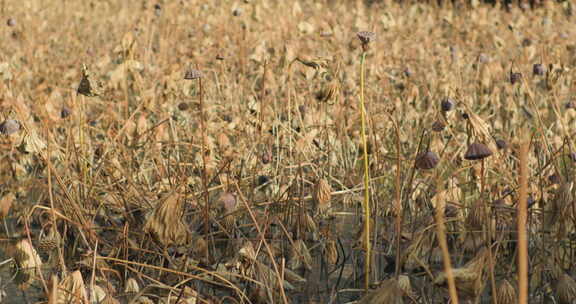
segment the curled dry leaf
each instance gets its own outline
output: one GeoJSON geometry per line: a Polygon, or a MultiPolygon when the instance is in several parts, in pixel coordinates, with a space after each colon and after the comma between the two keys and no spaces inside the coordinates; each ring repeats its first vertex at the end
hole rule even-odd
{"type": "Polygon", "coordinates": [[[109,302],[105,299],[109,296],[108,295],[105,290],[101,287],[97,285],[94,285],[94,287],[91,292],[91,298],[97,303],[107,303],[109,302]]]}
{"type": "Polygon", "coordinates": [[[246,242],[241,248],[239,251],[239,256],[244,259],[250,262],[256,260],[256,253],[254,248],[251,242],[246,242]]]}
{"type": "MultiPolygon", "coordinates": [[[[195,304],[197,303],[198,293],[194,290],[189,287],[184,287],[184,291],[182,293],[180,300],[177,304],[195,304]]],[[[165,298],[164,303],[171,303],[170,299],[174,299],[174,295],[169,297],[165,298]]]]}
{"type": "Polygon", "coordinates": [[[320,179],[315,185],[314,189],[314,193],[315,211],[316,214],[326,214],[331,205],[331,194],[332,190],[330,184],[324,179],[320,179]]]}
{"type": "Polygon", "coordinates": [[[324,252],[323,250],[324,257],[329,265],[335,265],[337,261],[338,257],[338,251],[336,245],[336,241],[332,239],[328,240],[327,240],[324,247],[324,252]]]}
{"type": "Polygon", "coordinates": [[[160,202],[148,217],[144,226],[144,231],[151,234],[156,237],[158,241],[165,245],[184,245],[190,238],[190,233],[186,226],[182,221],[183,211],[183,202],[179,194],[175,192],[167,196],[167,198],[162,202],[160,202]]]}
{"type": "Polygon", "coordinates": [[[78,270],[71,273],[68,273],[61,282],[57,286],[56,290],[52,290],[52,294],[51,299],[55,299],[54,304],[66,304],[70,303],[81,304],[86,304],[90,303],[87,295],[85,283],[84,282],[81,274],[78,270]]]}
{"type": "Polygon", "coordinates": [[[404,304],[405,302],[403,298],[403,291],[397,280],[392,278],[387,280],[383,281],[379,288],[366,294],[363,298],[360,299],[359,304],[404,304]]]}
{"type": "Polygon", "coordinates": [[[291,249],[292,249],[291,259],[288,263],[288,267],[292,269],[296,269],[305,268],[311,270],[312,261],[312,257],[308,248],[304,241],[302,239],[294,240],[294,244],[291,249]]]}
{"type": "MultiPolygon", "coordinates": [[[[454,268],[452,272],[458,294],[466,298],[474,300],[480,296],[485,286],[485,268],[488,255],[488,249],[482,248],[473,259],[461,268],[454,268]]],[[[447,285],[447,276],[445,272],[441,272],[434,281],[434,284],[441,285],[447,285]]]]}
{"type": "Polygon", "coordinates": [[[572,277],[565,273],[562,273],[559,278],[555,290],[556,297],[559,304],[568,304],[575,303],[576,299],[576,281],[572,277]]]}
{"type": "Polygon", "coordinates": [[[29,270],[35,273],[36,269],[42,265],[41,259],[36,250],[32,245],[27,239],[23,239],[6,249],[6,253],[14,258],[19,267],[23,269],[29,270]]]}
{"type": "Polygon", "coordinates": [[[508,280],[504,279],[499,283],[497,288],[496,295],[498,303],[503,304],[512,304],[516,303],[517,299],[517,297],[516,286],[512,284],[508,280]]]}
{"type": "Polygon", "coordinates": [[[124,292],[130,294],[135,294],[139,292],[140,291],[140,287],[136,279],[132,278],[128,278],[125,285],[124,292]]]}
{"type": "Polygon", "coordinates": [[[5,195],[0,199],[0,217],[6,217],[8,214],[16,198],[14,194],[15,193],[9,193],[5,195]]]}
{"type": "Polygon", "coordinates": [[[405,295],[412,297],[414,295],[414,291],[413,291],[409,276],[405,275],[399,275],[398,278],[398,285],[405,295]]]}

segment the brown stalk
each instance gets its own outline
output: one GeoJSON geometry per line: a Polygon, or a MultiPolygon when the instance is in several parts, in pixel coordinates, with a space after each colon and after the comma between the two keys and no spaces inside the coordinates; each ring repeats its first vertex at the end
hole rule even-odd
{"type": "Polygon", "coordinates": [[[260,102],[259,123],[259,136],[262,136],[263,122],[265,107],[264,103],[266,87],[266,78],[268,66],[268,62],[266,60],[264,63],[264,67],[262,77],[262,81],[260,98],[260,102]]]}
{"type": "Polygon", "coordinates": [[[518,304],[528,304],[528,250],[526,224],[527,224],[527,198],[528,200],[527,188],[528,176],[527,159],[529,147],[529,142],[523,142],[520,147],[519,160],[520,160],[519,177],[519,182],[520,188],[519,192],[518,213],[517,225],[518,235],[518,297],[518,304]]]}
{"type": "MultiPolygon", "coordinates": [[[[438,197],[436,203],[436,210],[437,232],[438,240],[440,247],[442,251],[444,270],[446,274],[446,278],[448,283],[449,293],[451,299],[451,303],[458,304],[458,297],[453,273],[451,263],[449,251],[447,243],[445,231],[446,229],[444,221],[444,210],[445,204],[442,191],[438,191],[438,197]]],[[[440,189],[440,182],[441,181],[437,180],[438,189],[440,189]]]]}
{"type": "Polygon", "coordinates": [[[400,131],[398,126],[397,121],[393,120],[395,122],[396,136],[397,162],[397,167],[395,183],[396,191],[395,190],[396,201],[395,199],[396,207],[395,205],[396,213],[396,247],[395,276],[397,280],[400,273],[400,258],[401,260],[400,244],[402,229],[402,214],[401,191],[400,187],[401,185],[401,152],[400,131]]]}
{"type": "MultiPolygon", "coordinates": [[[[199,90],[200,112],[202,134],[202,138],[201,151],[203,163],[202,164],[202,184],[204,190],[203,194],[205,202],[204,207],[204,231],[208,236],[209,232],[209,220],[210,216],[209,211],[209,201],[208,184],[207,169],[206,146],[207,138],[206,131],[206,120],[204,108],[203,92],[202,77],[198,77],[199,90]]],[[[209,247],[211,246],[206,246],[205,253],[206,257],[209,261],[209,247]]]]}
{"type": "MultiPolygon", "coordinates": [[[[491,250],[488,250],[488,258],[489,274],[492,291],[492,299],[494,304],[498,303],[497,291],[495,278],[494,271],[494,262],[491,247],[492,235],[491,214],[487,199],[483,199],[484,203],[485,213],[486,229],[486,246],[491,250]]],[[[481,184],[480,195],[481,199],[484,195],[485,181],[485,159],[481,159],[481,184]]]]}

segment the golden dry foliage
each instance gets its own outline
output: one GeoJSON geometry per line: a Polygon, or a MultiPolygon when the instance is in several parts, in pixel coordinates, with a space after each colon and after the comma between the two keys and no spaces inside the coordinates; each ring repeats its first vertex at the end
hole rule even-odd
{"type": "Polygon", "coordinates": [[[50,299],[49,304],[86,304],[90,303],[88,298],[85,283],[79,270],[66,274],[62,281],[58,283],[57,287],[51,291],[50,299]]]}
{"type": "Polygon", "coordinates": [[[338,79],[332,76],[325,76],[332,79],[322,82],[322,86],[316,94],[316,98],[321,102],[325,102],[332,105],[335,104],[340,95],[341,86],[338,79]]]}
{"type": "Polygon", "coordinates": [[[485,225],[486,217],[486,208],[483,202],[478,200],[473,203],[466,218],[467,228],[472,231],[482,231],[482,227],[485,225]]]}
{"type": "Polygon", "coordinates": [[[139,284],[136,279],[131,277],[132,278],[128,278],[125,285],[124,292],[128,294],[135,294],[139,292],[140,291],[140,287],[139,284]]]}
{"type": "Polygon", "coordinates": [[[9,193],[5,195],[0,199],[0,218],[2,218],[6,216],[9,212],[12,206],[12,205],[16,198],[14,194],[15,193],[9,193]]]}
{"type": "Polygon", "coordinates": [[[163,201],[158,203],[154,210],[148,215],[144,227],[144,231],[154,236],[158,241],[164,245],[182,245],[186,243],[190,240],[191,235],[186,225],[182,221],[183,211],[183,201],[180,194],[173,192],[166,197],[163,201]]]}
{"type": "Polygon", "coordinates": [[[566,273],[562,273],[558,279],[556,285],[554,289],[555,294],[559,304],[572,304],[576,302],[576,280],[566,273]]]}
{"type": "Polygon", "coordinates": [[[15,280],[21,289],[26,289],[37,277],[38,271],[43,264],[41,259],[36,250],[27,239],[23,239],[13,242],[7,242],[2,244],[6,255],[12,257],[18,267],[15,280]]]}
{"type": "Polygon", "coordinates": [[[327,181],[323,178],[318,180],[314,187],[314,195],[315,209],[315,213],[322,215],[327,213],[331,206],[331,194],[332,190],[330,185],[327,181]]]}
{"type": "Polygon", "coordinates": [[[291,258],[288,263],[288,267],[294,270],[298,269],[303,268],[310,270],[312,269],[312,257],[308,248],[306,244],[303,240],[299,239],[294,241],[294,246],[292,246],[291,258]]]}
{"type": "Polygon", "coordinates": [[[331,238],[325,241],[323,253],[328,265],[330,265],[334,266],[336,263],[338,259],[338,253],[336,241],[331,238]]]}
{"type": "MultiPolygon", "coordinates": [[[[513,260],[517,190],[518,136],[530,128],[529,189],[534,199],[527,231],[533,267],[544,264],[551,251],[563,269],[574,269],[574,189],[576,100],[574,94],[576,51],[573,1],[551,1],[532,7],[503,6],[502,1],[442,1],[442,5],[408,1],[85,1],[29,0],[25,5],[3,0],[0,52],[0,207],[6,250],[21,270],[15,282],[31,282],[40,263],[36,253],[59,251],[57,265],[50,260],[41,267],[49,274],[67,266],[88,269],[100,286],[96,300],[114,302],[103,282],[130,293],[149,292],[149,284],[160,286],[132,303],[167,302],[167,296],[192,283],[199,292],[197,301],[238,302],[285,303],[279,296],[280,286],[287,288],[287,302],[294,303],[317,296],[321,303],[345,289],[356,288],[357,260],[347,251],[366,240],[356,230],[364,219],[370,223],[375,262],[399,253],[402,270],[424,269],[428,275],[386,281],[381,288],[362,299],[364,303],[436,303],[434,277],[443,262],[429,200],[445,213],[447,236],[454,263],[482,260],[481,247],[489,244],[496,253],[490,261],[496,278],[513,278],[517,269],[513,260]],[[374,216],[363,219],[360,133],[360,75],[363,70],[367,121],[374,216]],[[329,288],[307,289],[291,268],[297,268],[329,288]],[[204,212],[185,208],[203,206],[204,193],[209,203],[210,231],[201,230],[204,212]],[[406,212],[398,213],[389,202],[398,189],[406,212]],[[557,174],[557,187],[549,187],[548,174],[557,174]],[[138,278],[139,289],[133,280],[114,282],[116,276],[138,278]],[[325,275],[316,273],[324,261],[329,266],[325,275]],[[29,233],[37,243],[19,243],[29,233]],[[162,246],[147,246],[150,234],[162,246]],[[25,213],[32,213],[28,223],[17,220],[25,213]],[[362,51],[366,50],[365,69],[361,66],[362,51]],[[465,160],[490,156],[480,163],[465,160]],[[400,215],[398,228],[390,215],[400,215]],[[253,226],[252,214],[264,236],[253,226]],[[507,201],[502,206],[489,203],[496,200],[507,201]],[[186,223],[188,217],[201,222],[186,223]]],[[[477,299],[484,284],[482,263],[472,262],[454,271],[462,296],[477,299]]],[[[530,290],[538,291],[558,285],[557,298],[572,303],[570,277],[557,275],[552,279],[531,275],[530,290]]],[[[499,302],[510,302],[506,282],[501,282],[499,302]]],[[[368,278],[385,278],[380,266],[368,278]]],[[[444,274],[437,274],[437,284],[444,284],[444,274]]]]}
{"type": "Polygon", "coordinates": [[[574,182],[564,182],[557,190],[555,196],[550,203],[546,205],[546,211],[544,221],[544,226],[554,232],[558,241],[565,237],[567,232],[572,230],[573,226],[573,222],[567,215],[571,213],[568,212],[575,202],[572,194],[572,190],[574,186],[574,182]]]}
{"type": "Polygon", "coordinates": [[[411,284],[410,277],[406,275],[399,275],[398,278],[398,285],[405,295],[411,297],[414,295],[414,291],[411,284]]]}
{"type": "MultiPolygon", "coordinates": [[[[181,298],[178,304],[196,304],[198,300],[198,293],[194,290],[187,286],[182,288],[184,288],[184,290],[182,293],[181,298]]],[[[179,295],[172,295],[169,297],[167,297],[163,299],[164,304],[165,303],[172,303],[175,299],[179,297],[179,295]]]]}
{"type": "Polygon", "coordinates": [[[517,303],[518,298],[516,288],[517,290],[517,286],[514,285],[509,281],[505,279],[501,281],[500,281],[497,288],[496,294],[498,303],[501,304],[513,304],[517,303]]]}
{"type": "MultiPolygon", "coordinates": [[[[257,257],[255,249],[252,242],[246,242],[241,248],[238,253],[238,266],[240,273],[258,282],[252,290],[252,297],[257,299],[258,301],[266,303],[273,303],[282,302],[279,287],[278,278],[274,269],[263,262],[257,257]],[[269,295],[273,298],[271,299],[267,296],[269,295]]],[[[295,289],[294,284],[300,284],[307,281],[304,278],[287,268],[284,268],[284,280],[280,282],[284,289],[291,290],[295,289]]]]}
{"type": "MultiPolygon", "coordinates": [[[[488,249],[482,248],[471,261],[470,261],[461,268],[454,268],[452,271],[459,297],[475,300],[480,296],[485,286],[485,269],[488,256],[488,249]]],[[[434,284],[441,285],[447,285],[447,278],[446,273],[442,272],[434,279],[434,284]]]]}
{"type": "Polygon", "coordinates": [[[104,296],[102,300],[97,303],[101,304],[120,304],[121,302],[113,297],[112,295],[104,293],[103,296],[104,296]]]}
{"type": "Polygon", "coordinates": [[[404,292],[402,288],[397,280],[392,278],[387,280],[383,281],[378,289],[368,292],[365,296],[361,298],[358,304],[404,304],[405,302],[403,298],[404,292]]]}

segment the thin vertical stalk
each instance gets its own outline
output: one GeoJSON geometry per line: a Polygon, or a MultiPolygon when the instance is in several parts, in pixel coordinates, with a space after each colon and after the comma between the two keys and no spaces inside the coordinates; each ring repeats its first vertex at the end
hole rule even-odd
{"type": "Polygon", "coordinates": [[[444,219],[445,201],[444,202],[443,192],[440,188],[440,181],[437,181],[438,196],[436,203],[436,222],[437,234],[439,245],[442,251],[444,271],[445,271],[446,275],[451,303],[458,304],[458,297],[454,278],[446,236],[446,231],[444,219]]]}
{"type": "Polygon", "coordinates": [[[395,185],[396,189],[395,193],[396,199],[395,201],[396,205],[395,207],[396,211],[396,251],[395,272],[395,276],[397,280],[400,272],[400,259],[401,255],[400,250],[400,244],[402,229],[402,220],[403,210],[401,200],[401,161],[401,147],[400,132],[397,120],[395,122],[396,135],[397,163],[397,167],[395,185]]]}
{"type": "Polygon", "coordinates": [[[491,213],[490,207],[488,203],[487,199],[483,199],[484,197],[485,181],[485,159],[481,159],[481,178],[480,197],[484,203],[483,207],[485,211],[484,216],[485,214],[486,228],[485,233],[486,244],[488,249],[488,258],[489,276],[492,292],[492,303],[497,304],[498,300],[496,294],[497,290],[495,281],[494,268],[494,262],[491,247],[492,238],[491,213]]]}
{"type": "Polygon", "coordinates": [[[520,162],[519,191],[518,216],[517,224],[518,236],[518,285],[519,294],[518,304],[528,304],[528,252],[526,227],[527,219],[527,200],[528,196],[527,189],[527,178],[528,174],[527,161],[527,157],[529,146],[529,142],[523,142],[520,147],[520,153],[519,158],[520,162]]]}
{"type": "Polygon", "coordinates": [[[365,62],[366,52],[363,51],[361,59],[360,91],[360,100],[361,122],[361,138],[363,147],[364,169],[364,211],[365,215],[364,232],[365,240],[364,238],[365,254],[365,289],[368,290],[370,282],[371,259],[370,226],[370,220],[371,216],[370,212],[369,189],[370,191],[369,184],[370,179],[367,147],[366,130],[366,114],[364,93],[365,79],[365,62]]]}
{"type": "MultiPolygon", "coordinates": [[[[206,143],[206,120],[204,108],[203,94],[202,77],[198,78],[199,89],[200,111],[200,120],[202,131],[202,142],[201,146],[202,162],[202,182],[204,198],[205,202],[204,207],[204,231],[208,236],[209,232],[209,203],[207,175],[206,143]]],[[[207,259],[209,258],[209,246],[206,246],[205,254],[207,259]]]]}
{"type": "Polygon", "coordinates": [[[261,139],[262,135],[262,131],[264,127],[263,124],[263,120],[265,116],[265,103],[264,103],[266,87],[266,76],[268,67],[268,63],[266,60],[264,63],[263,70],[261,86],[260,98],[259,102],[260,102],[259,123],[259,136],[261,139]]]}
{"type": "Polygon", "coordinates": [[[88,179],[87,158],[86,136],[84,128],[86,117],[86,104],[84,96],[80,94],[79,124],[78,122],[79,131],[80,151],[80,161],[79,165],[81,169],[82,177],[82,185],[80,185],[78,193],[79,195],[79,202],[86,200],[85,191],[88,179]]]}

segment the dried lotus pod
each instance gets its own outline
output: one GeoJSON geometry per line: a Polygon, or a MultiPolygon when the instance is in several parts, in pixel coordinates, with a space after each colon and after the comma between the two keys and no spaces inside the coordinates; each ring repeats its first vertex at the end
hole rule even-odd
{"type": "Polygon", "coordinates": [[[102,92],[102,87],[100,83],[93,79],[91,74],[85,64],[83,64],[82,71],[82,76],[81,80],[77,89],[77,93],[89,97],[100,96],[102,92]]]}
{"type": "Polygon", "coordinates": [[[447,112],[452,110],[454,106],[455,102],[450,98],[444,98],[441,102],[441,109],[443,112],[447,112]]]}
{"type": "Polygon", "coordinates": [[[427,170],[435,168],[439,162],[439,159],[435,152],[428,151],[428,152],[423,153],[418,156],[415,163],[417,168],[423,170],[427,170]]]}
{"type": "Polygon", "coordinates": [[[484,144],[477,142],[476,142],[469,145],[467,150],[464,156],[465,159],[470,160],[479,160],[483,159],[492,155],[492,151],[484,144]]]}
{"type": "Polygon", "coordinates": [[[360,40],[362,44],[367,44],[375,40],[375,33],[370,31],[361,31],[357,33],[357,36],[360,40]]]}
{"type": "Polygon", "coordinates": [[[20,123],[16,120],[12,119],[8,119],[0,123],[0,133],[4,134],[5,135],[11,135],[19,131],[21,127],[20,123]]]}
{"type": "Polygon", "coordinates": [[[202,78],[203,75],[201,71],[194,69],[190,68],[185,72],[184,79],[188,80],[192,80],[202,78]]]}

